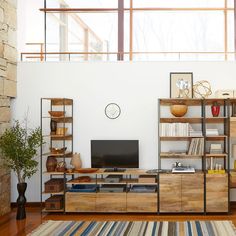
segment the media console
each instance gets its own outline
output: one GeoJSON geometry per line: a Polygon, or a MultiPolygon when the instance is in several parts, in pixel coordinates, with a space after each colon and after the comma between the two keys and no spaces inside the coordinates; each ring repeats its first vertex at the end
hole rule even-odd
{"type": "MultiPolygon", "coordinates": [[[[89,174],[92,180],[89,182],[76,182],[76,178],[67,182],[67,186],[84,185],[94,186],[91,192],[87,192],[83,189],[76,192],[70,192],[70,190],[65,193],[65,212],[118,212],[122,213],[135,212],[166,213],[191,213],[228,212],[228,186],[227,184],[228,174],[221,174],[213,175],[198,171],[194,173],[182,173],[172,174],[171,170],[158,173],[149,173],[145,170],[127,170],[124,172],[107,172],[103,169],[99,169],[96,173],[89,174]],[[124,176],[119,182],[111,183],[106,181],[106,176],[117,175],[124,176]]],[[[77,174],[75,175],[83,176],[88,174],[77,174]]]]}

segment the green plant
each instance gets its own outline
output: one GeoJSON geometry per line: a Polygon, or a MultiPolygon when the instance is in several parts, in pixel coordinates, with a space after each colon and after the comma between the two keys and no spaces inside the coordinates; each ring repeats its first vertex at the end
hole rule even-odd
{"type": "Polygon", "coordinates": [[[19,183],[24,183],[26,178],[30,178],[34,174],[36,173],[37,169],[38,163],[35,159],[38,149],[43,141],[40,128],[30,129],[27,126],[27,119],[25,125],[21,125],[19,121],[15,121],[12,127],[6,130],[0,138],[0,148],[2,152],[2,157],[4,161],[4,165],[8,168],[12,170],[16,173],[19,183]]]}

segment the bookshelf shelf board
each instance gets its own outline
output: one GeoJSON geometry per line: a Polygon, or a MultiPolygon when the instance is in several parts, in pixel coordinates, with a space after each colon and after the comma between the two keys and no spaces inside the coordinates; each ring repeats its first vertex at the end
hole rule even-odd
{"type": "Polygon", "coordinates": [[[203,118],[201,117],[173,117],[169,118],[160,118],[160,123],[201,123],[203,118]]]}
{"type": "Polygon", "coordinates": [[[191,155],[185,154],[169,153],[161,153],[160,156],[162,158],[170,159],[173,158],[194,158],[192,159],[197,158],[201,158],[204,156],[202,155],[191,155]]]}
{"type": "Polygon", "coordinates": [[[227,157],[228,154],[224,153],[220,154],[212,154],[208,153],[205,155],[207,158],[212,157],[227,157]]]}
{"type": "Polygon", "coordinates": [[[228,137],[225,135],[220,135],[216,136],[206,136],[206,141],[223,141],[228,137]]]}
{"type": "Polygon", "coordinates": [[[45,171],[44,173],[43,171],[43,174],[54,175],[64,175],[64,174],[68,175],[72,175],[75,173],[63,172],[49,172],[45,171]]]}
{"type": "Polygon", "coordinates": [[[48,116],[45,116],[41,118],[46,119],[52,119],[52,120],[57,122],[58,123],[72,123],[73,119],[72,121],[72,117],[58,117],[60,118],[48,116]]]}
{"type": "Polygon", "coordinates": [[[61,192],[42,192],[42,194],[46,194],[57,195],[63,195],[64,193],[64,191],[59,191],[61,192]]]}
{"type": "Polygon", "coordinates": [[[64,135],[66,136],[60,135],[46,135],[42,137],[50,137],[52,141],[53,140],[55,141],[58,140],[72,140],[72,135],[64,135]]]}
{"type": "Polygon", "coordinates": [[[80,182],[75,179],[76,180],[71,180],[66,183],[66,184],[71,185],[75,184],[84,185],[89,185],[96,184],[96,179],[91,179],[91,181],[89,182],[80,182]]]}
{"type": "Polygon", "coordinates": [[[224,120],[228,118],[226,117],[207,117],[206,119],[205,117],[205,122],[208,123],[222,123],[226,121],[224,120]]]}
{"type": "Polygon", "coordinates": [[[44,209],[41,211],[46,213],[49,212],[47,213],[54,212],[64,212],[64,209],[54,210],[48,210],[44,208],[44,209]]]}
{"type": "Polygon", "coordinates": [[[72,156],[72,152],[66,152],[65,154],[61,153],[63,154],[55,154],[48,152],[49,153],[44,153],[43,156],[51,156],[61,158],[65,157],[66,158],[71,158],[72,156]]]}
{"type": "Polygon", "coordinates": [[[193,138],[205,138],[202,136],[192,136],[194,137],[190,136],[160,136],[160,140],[163,141],[187,141],[192,139],[193,138]]]}
{"type": "Polygon", "coordinates": [[[168,106],[173,105],[180,104],[184,104],[190,106],[197,106],[201,105],[202,100],[200,99],[160,99],[159,102],[160,100],[160,105],[168,106]]]}
{"type": "Polygon", "coordinates": [[[54,106],[70,105],[74,104],[73,103],[73,99],[65,98],[42,98],[42,100],[48,100],[52,102],[50,103],[54,106]]]}
{"type": "Polygon", "coordinates": [[[102,179],[97,179],[97,184],[101,184],[114,185],[124,184],[135,185],[152,185],[156,186],[157,184],[158,183],[153,183],[147,182],[143,183],[138,181],[138,179],[123,179],[119,182],[115,183],[109,183],[104,181],[106,180],[102,179]]]}
{"type": "Polygon", "coordinates": [[[224,105],[225,99],[221,98],[223,99],[219,98],[211,98],[209,99],[205,99],[204,101],[206,106],[207,105],[213,105],[214,102],[216,102],[221,105],[224,105]]]}

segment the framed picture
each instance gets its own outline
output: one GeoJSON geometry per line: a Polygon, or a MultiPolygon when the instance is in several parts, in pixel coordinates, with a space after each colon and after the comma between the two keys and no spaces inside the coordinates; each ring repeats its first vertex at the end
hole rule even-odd
{"type": "Polygon", "coordinates": [[[192,91],[193,85],[193,73],[191,72],[171,72],[170,75],[170,98],[192,98],[193,96],[193,89],[192,91]]]}

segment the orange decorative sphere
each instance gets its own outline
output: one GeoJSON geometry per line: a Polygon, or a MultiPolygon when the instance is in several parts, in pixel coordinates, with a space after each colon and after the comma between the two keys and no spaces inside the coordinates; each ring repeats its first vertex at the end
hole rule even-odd
{"type": "Polygon", "coordinates": [[[176,117],[180,117],[184,116],[187,112],[188,110],[188,106],[183,104],[175,104],[177,105],[172,105],[170,106],[170,110],[173,116],[174,115],[176,117]]]}

